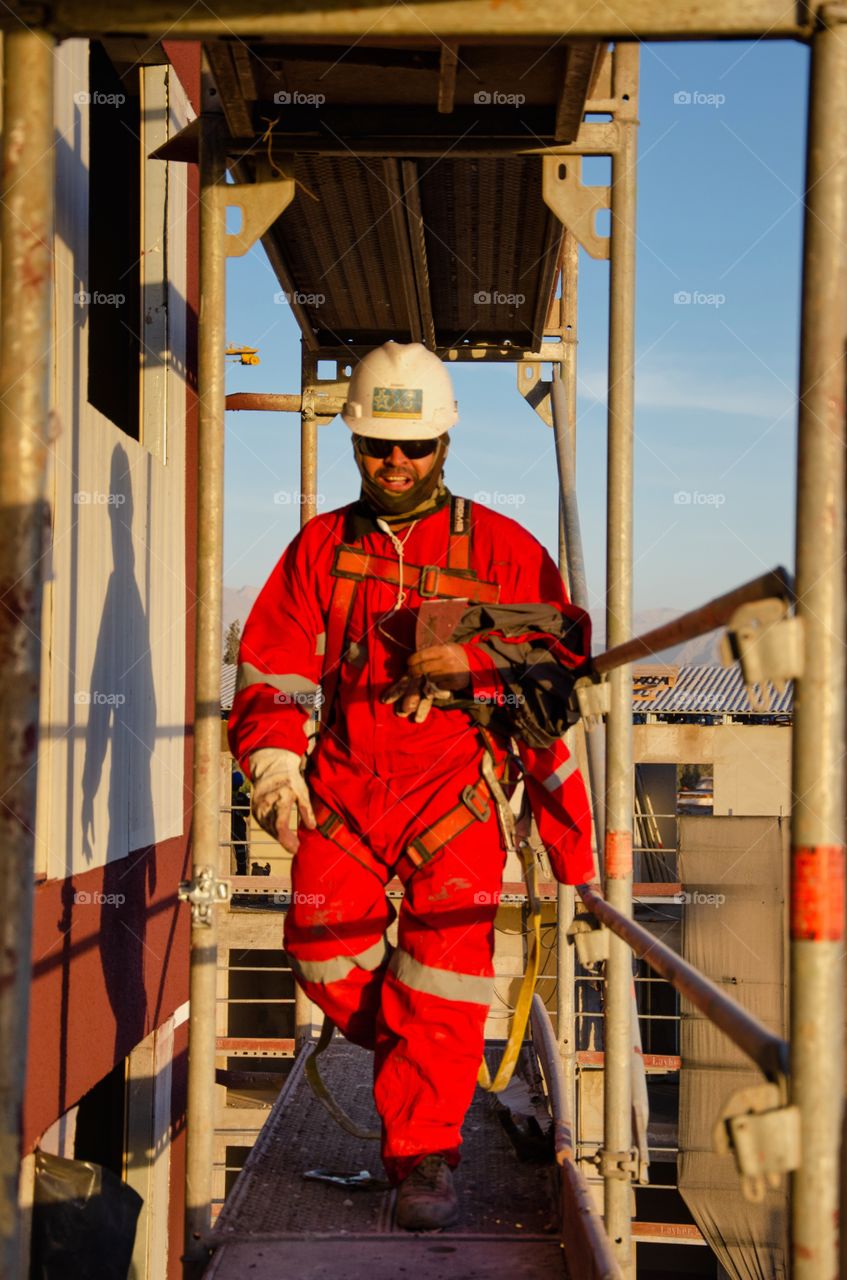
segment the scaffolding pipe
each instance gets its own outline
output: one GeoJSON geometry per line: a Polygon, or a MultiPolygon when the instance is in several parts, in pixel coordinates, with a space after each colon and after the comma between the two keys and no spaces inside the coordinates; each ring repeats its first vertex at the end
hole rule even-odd
{"type": "Polygon", "coordinates": [[[789,601],[794,598],[790,579],[783,567],[778,567],[643,635],[614,646],[594,658],[592,665],[595,673],[603,674],[642,657],[652,657],[666,649],[706,634],[719,627],[727,625],[738,608],[746,604],[775,597],[789,601]]]}
{"type": "Polygon", "coordinates": [[[845,346],[847,328],[847,9],[832,4],[821,11],[822,22],[812,41],[807,153],[800,369],[796,527],[796,613],[803,627],[804,665],[794,694],[791,916],[791,1096],[801,1115],[801,1166],[792,1176],[792,1280],[833,1280],[838,1274],[839,1163],[843,1100],[844,830],[844,749],[845,346]]]}
{"type": "Polygon", "coordinates": [[[0,237],[2,244],[0,375],[0,591],[4,662],[0,767],[4,792],[0,815],[2,854],[0,861],[0,1046],[0,1177],[0,1276],[20,1275],[18,1198],[31,974],[31,943],[35,856],[36,770],[39,712],[41,597],[43,538],[50,521],[45,496],[51,363],[51,306],[53,211],[53,40],[42,32],[19,27],[5,35],[3,46],[3,158],[0,197],[0,237]]]}
{"type": "MultiPolygon", "coordinates": [[[[635,267],[638,45],[616,44],[613,64],[614,96],[630,105],[620,121],[620,147],[612,157],[608,385],[606,627],[607,643],[616,646],[629,639],[632,625],[632,574],[635,267]]],[[[604,1098],[604,1196],[606,1228],[623,1275],[632,1276],[631,1202],[632,1096],[631,954],[622,939],[612,936],[607,964],[604,1017],[605,1061],[604,1098]]],[[[632,916],[632,825],[633,797],[632,668],[620,666],[610,674],[610,698],[606,729],[605,883],[607,900],[625,917],[632,916]]]]}
{"type": "MultiPolygon", "coordinates": [[[[303,395],[270,393],[249,393],[241,392],[228,394],[226,398],[226,410],[231,411],[245,410],[301,413],[303,405],[303,395]]],[[[345,399],[339,397],[322,397],[321,402],[322,413],[331,415],[340,413],[345,399]]]]}
{"type": "Polygon", "coordinates": [[[788,1045],[724,993],[721,989],[643,927],[617,910],[590,886],[579,886],[578,890],[585,907],[639,958],[667,981],[754,1062],[769,1079],[777,1081],[788,1075],[788,1045]]]}
{"type": "MultiPolygon", "coordinates": [[[[301,365],[302,394],[299,398],[301,407],[300,456],[300,524],[301,530],[317,512],[317,420],[312,406],[312,390],[311,381],[315,367],[315,362],[303,347],[301,365]]],[[[298,1048],[311,1039],[312,1029],[313,1006],[309,997],[299,984],[295,982],[295,1041],[298,1048]]]]}
{"type": "MultiPolygon", "coordinates": [[[[219,871],[220,683],[222,644],[223,488],[225,377],[225,168],[220,141],[220,116],[205,114],[201,117],[200,168],[200,277],[202,285],[198,346],[199,430],[198,434],[197,553],[194,752],[192,827],[192,883],[196,893],[199,885],[216,886],[219,871]]],[[[192,902],[191,923],[185,1226],[185,1258],[190,1263],[202,1263],[208,1255],[204,1239],[210,1228],[214,1139],[217,931],[214,904],[205,911],[192,902]]]]}
{"type": "Polygon", "coordinates": [[[535,993],[531,1008],[531,1027],[532,1041],[542,1067],[553,1120],[554,1152],[559,1169],[562,1198],[562,1241],[569,1272],[583,1280],[620,1280],[620,1273],[589,1187],[576,1162],[570,1094],[547,1010],[539,995],[535,993]]]}

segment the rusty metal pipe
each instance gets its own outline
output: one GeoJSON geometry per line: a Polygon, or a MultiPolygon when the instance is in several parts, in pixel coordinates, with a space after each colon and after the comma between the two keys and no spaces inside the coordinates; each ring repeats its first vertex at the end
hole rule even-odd
{"type": "Polygon", "coordinates": [[[645,634],[613,647],[593,659],[593,670],[598,674],[609,672],[640,658],[653,656],[665,649],[703,635],[728,623],[736,609],[745,604],[771,597],[791,600],[793,595],[790,577],[782,567],[777,568],[645,634]]]}
{"type": "Polygon", "coordinates": [[[640,925],[620,913],[592,887],[583,885],[578,887],[578,893],[587,909],[629,947],[636,958],[642,959],[732,1040],[760,1069],[769,1079],[777,1080],[788,1075],[788,1045],[745,1010],[724,994],[718,987],[640,925]]]}
{"type": "Polygon", "coordinates": [[[0,592],[3,647],[0,765],[4,794],[0,814],[0,1047],[0,1276],[20,1275],[18,1196],[27,1051],[36,819],[36,783],[41,655],[42,554],[50,517],[44,494],[48,449],[48,415],[52,356],[51,325],[53,213],[53,40],[42,32],[19,26],[5,35],[3,47],[3,151],[0,226],[2,245],[0,328],[0,592]]]}
{"type": "Polygon", "coordinates": [[[238,392],[225,395],[225,408],[230,411],[244,410],[285,412],[300,413],[302,405],[302,396],[293,394],[257,393],[238,392]]]}

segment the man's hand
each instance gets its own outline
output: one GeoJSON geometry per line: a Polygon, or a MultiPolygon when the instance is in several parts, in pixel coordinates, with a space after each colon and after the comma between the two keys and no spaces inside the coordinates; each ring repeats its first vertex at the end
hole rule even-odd
{"type": "Polygon", "coordinates": [[[307,786],[300,769],[300,758],[296,753],[280,748],[264,748],[250,755],[250,771],[253,782],[252,811],[259,825],[293,855],[299,847],[298,835],[290,827],[291,806],[296,802],[301,820],[308,829],[315,829],[316,823],[307,786]]]}
{"type": "Polygon", "coordinates": [[[426,647],[413,653],[409,659],[407,674],[400,678],[382,697],[383,702],[389,704],[399,701],[398,715],[404,717],[413,716],[415,723],[421,723],[427,718],[434,701],[445,700],[454,692],[462,690],[470,684],[470,669],[464,646],[457,644],[444,644],[426,647]]]}

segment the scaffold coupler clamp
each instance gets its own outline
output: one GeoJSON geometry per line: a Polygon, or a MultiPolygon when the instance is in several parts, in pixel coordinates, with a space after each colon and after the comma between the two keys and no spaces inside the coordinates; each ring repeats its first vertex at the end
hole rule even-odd
{"type": "Polygon", "coordinates": [[[770,707],[769,683],[778,692],[784,691],[787,681],[803,674],[803,621],[795,615],[788,616],[788,601],[776,596],[742,605],[733,613],[721,642],[721,658],[724,666],[729,666],[739,660],[751,705],[755,710],[768,711],[770,707]]]}
{"type": "Polygon", "coordinates": [[[713,1130],[713,1148],[719,1156],[732,1152],[741,1178],[742,1193],[748,1202],[759,1203],[764,1199],[767,1188],[778,1189],[784,1173],[800,1168],[800,1112],[797,1106],[785,1104],[784,1089],[772,1082],[737,1091],[729,1097],[713,1130]]]}
{"type": "Polygon", "coordinates": [[[605,676],[600,677],[582,676],[575,682],[573,692],[576,699],[579,715],[584,720],[586,729],[590,730],[597,726],[608,713],[610,708],[610,684],[605,676]]]}
{"type": "Polygon", "coordinates": [[[593,1158],[602,1178],[614,1178],[624,1181],[631,1181],[639,1177],[640,1167],[640,1159],[638,1149],[634,1147],[628,1150],[619,1152],[600,1149],[593,1158]]]}
{"type": "Polygon", "coordinates": [[[229,898],[229,883],[218,879],[212,866],[204,866],[197,870],[192,880],[179,882],[178,899],[190,903],[193,926],[210,927],[212,923],[212,910],[215,905],[226,902],[229,898]]]}

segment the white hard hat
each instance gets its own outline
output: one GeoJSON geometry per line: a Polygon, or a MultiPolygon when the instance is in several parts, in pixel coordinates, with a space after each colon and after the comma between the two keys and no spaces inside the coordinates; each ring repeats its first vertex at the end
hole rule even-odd
{"type": "Polygon", "coordinates": [[[433,439],[446,433],[459,419],[450,375],[440,358],[419,343],[401,344],[390,341],[366,354],[354,369],[350,379],[346,401],[342,410],[342,418],[355,434],[389,440],[433,439]]]}

